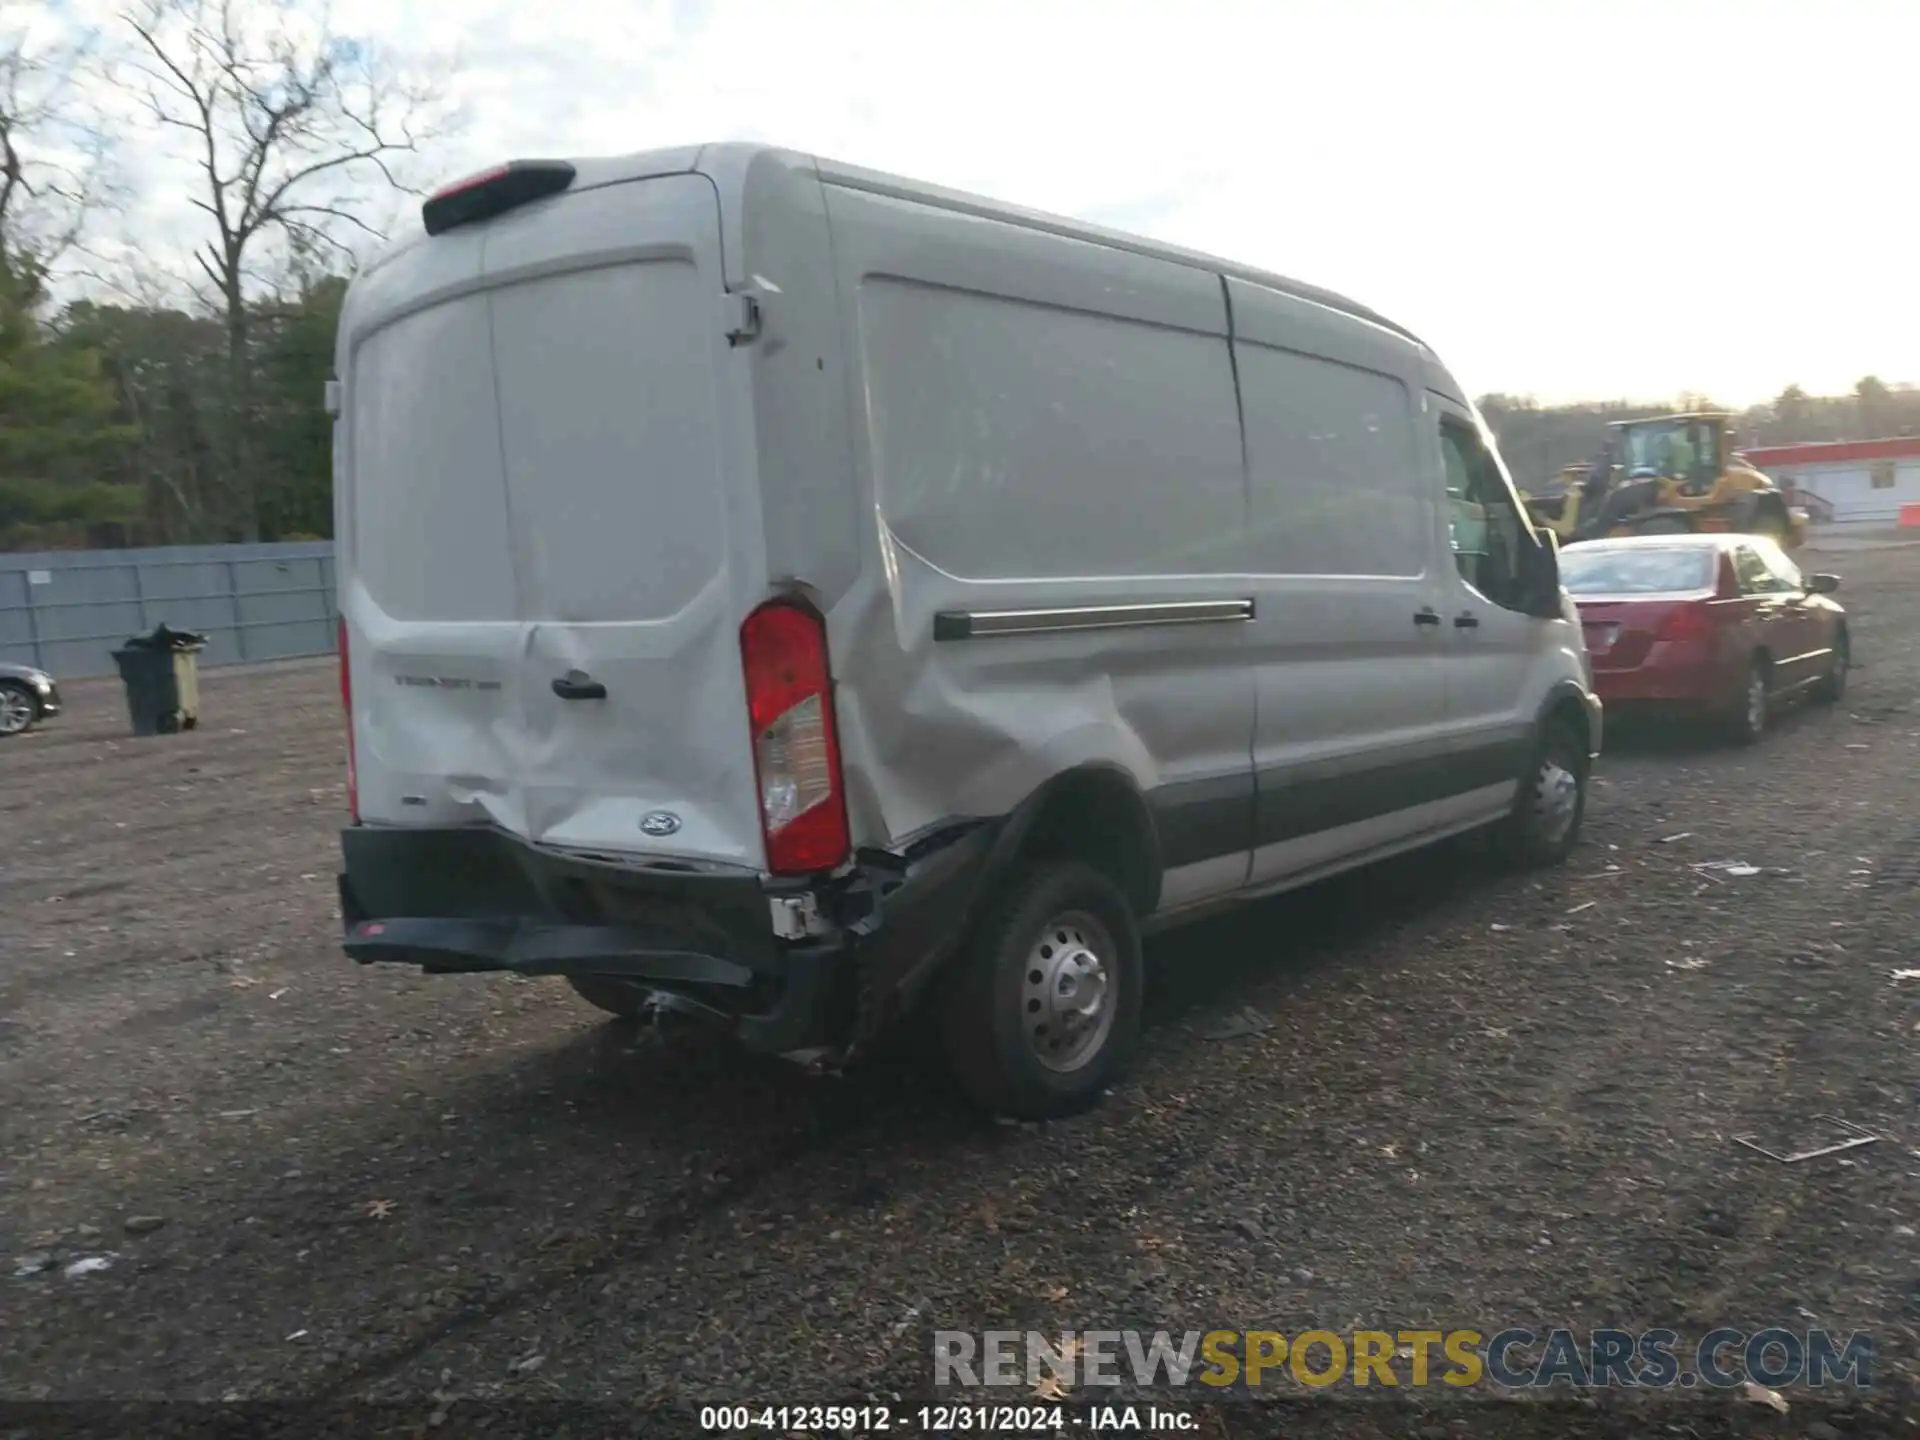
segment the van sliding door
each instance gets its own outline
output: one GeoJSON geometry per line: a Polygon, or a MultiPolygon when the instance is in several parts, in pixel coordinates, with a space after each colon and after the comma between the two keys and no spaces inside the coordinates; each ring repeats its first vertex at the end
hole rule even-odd
{"type": "Polygon", "coordinates": [[[1399,372],[1407,365],[1404,343],[1324,307],[1240,281],[1229,281],[1250,475],[1249,568],[1255,572],[1257,618],[1248,635],[1258,697],[1253,757],[1258,790],[1252,881],[1276,884],[1444,825],[1457,808],[1458,776],[1446,742],[1446,695],[1432,498],[1423,482],[1419,398],[1399,372]]]}

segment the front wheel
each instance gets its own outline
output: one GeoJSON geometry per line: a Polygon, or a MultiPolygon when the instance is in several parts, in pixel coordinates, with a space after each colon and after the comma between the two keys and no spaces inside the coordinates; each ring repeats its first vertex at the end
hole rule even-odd
{"type": "Polygon", "coordinates": [[[1770,672],[1765,660],[1756,659],[1747,672],[1740,689],[1726,718],[1726,731],[1735,744],[1754,745],[1765,735],[1771,716],[1770,672]]]}
{"type": "Polygon", "coordinates": [[[1026,1119],[1054,1118],[1090,1107],[1124,1070],[1138,1041],[1144,973],[1137,927],[1127,901],[1109,880],[1083,863],[1045,860],[1007,886],[959,955],[943,1018],[945,1046],[953,1069],[967,1096],[985,1109],[1026,1119]]]}
{"type": "Polygon", "coordinates": [[[1509,816],[1495,833],[1497,847],[1507,861],[1527,869],[1564,862],[1577,842],[1583,817],[1591,765],[1588,749],[1576,728],[1562,719],[1548,723],[1539,736],[1509,816]]]}
{"type": "Polygon", "coordinates": [[[38,703],[32,692],[24,685],[11,681],[0,681],[0,738],[23,733],[33,727],[39,719],[38,703]]]}
{"type": "Polygon", "coordinates": [[[1835,703],[1842,699],[1846,689],[1850,668],[1850,648],[1847,634],[1843,629],[1835,637],[1827,671],[1816,685],[1813,692],[1814,698],[1823,703],[1835,703]]]}

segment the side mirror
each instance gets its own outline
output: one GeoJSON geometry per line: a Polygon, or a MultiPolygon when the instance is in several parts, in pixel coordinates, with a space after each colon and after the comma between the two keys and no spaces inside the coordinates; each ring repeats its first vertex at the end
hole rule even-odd
{"type": "Polygon", "coordinates": [[[1808,593],[1821,594],[1831,594],[1840,587],[1840,576],[1828,573],[1817,573],[1804,577],[1805,588],[1808,593]]]}
{"type": "Polygon", "coordinates": [[[1558,537],[1553,531],[1543,529],[1537,532],[1538,543],[1521,543],[1517,561],[1522,602],[1518,608],[1525,614],[1546,619],[1562,619],[1561,593],[1562,589],[1558,553],[1558,537]]]}

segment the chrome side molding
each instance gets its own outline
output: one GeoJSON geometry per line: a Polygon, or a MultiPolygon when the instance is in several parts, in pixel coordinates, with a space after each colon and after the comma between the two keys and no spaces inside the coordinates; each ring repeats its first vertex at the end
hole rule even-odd
{"type": "Polygon", "coordinates": [[[1256,613],[1252,597],[1235,599],[1012,610],[938,612],[934,619],[934,640],[940,641],[1089,630],[1250,621],[1256,613]]]}

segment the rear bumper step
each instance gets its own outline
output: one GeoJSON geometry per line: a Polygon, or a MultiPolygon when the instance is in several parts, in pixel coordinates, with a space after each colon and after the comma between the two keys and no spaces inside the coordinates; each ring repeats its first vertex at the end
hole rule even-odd
{"type": "Polygon", "coordinates": [[[663,982],[686,982],[733,987],[749,986],[754,974],[746,966],[692,951],[664,948],[650,937],[618,927],[503,920],[404,917],[363,922],[349,929],[343,943],[347,955],[360,962],[395,960],[417,964],[428,971],[450,973],[507,969],[531,975],[600,975],[663,982]]]}
{"type": "Polygon", "coordinates": [[[735,1012],[692,998],[678,987],[697,986],[734,990],[746,1001],[756,977],[747,967],[715,956],[664,948],[620,927],[422,917],[406,917],[350,924],[342,946],[350,957],[362,963],[392,962],[415,965],[429,973],[512,973],[534,976],[593,976],[629,980],[644,988],[659,988],[670,1007],[729,1024],[749,1047],[778,1055],[828,1044],[827,1003],[840,958],[828,952],[792,952],[770,1002],[764,1009],[735,1012]]]}
{"type": "Polygon", "coordinates": [[[772,1053],[857,1046],[910,1005],[964,929],[983,877],[995,826],[964,828],[915,859],[875,856],[815,893],[831,933],[794,941],[775,936],[769,900],[793,894],[750,874],[648,871],[552,852],[494,829],[355,826],[342,831],[343,873],[338,877],[345,952],[357,962],[413,964],[430,973],[506,973],[622,979],[730,1023],[747,1046],[772,1053]]]}

